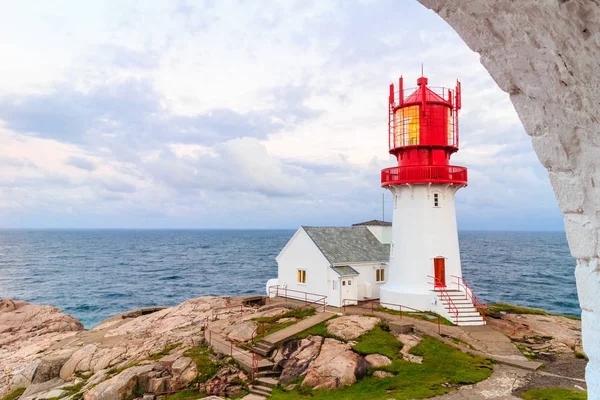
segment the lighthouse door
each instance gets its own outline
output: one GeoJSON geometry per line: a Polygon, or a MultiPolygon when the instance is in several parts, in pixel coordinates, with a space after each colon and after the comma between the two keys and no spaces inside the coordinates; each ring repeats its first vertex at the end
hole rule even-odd
{"type": "Polygon", "coordinates": [[[446,287],[445,276],[445,258],[441,257],[437,257],[435,258],[434,259],[434,267],[435,283],[435,287],[446,287]]]}

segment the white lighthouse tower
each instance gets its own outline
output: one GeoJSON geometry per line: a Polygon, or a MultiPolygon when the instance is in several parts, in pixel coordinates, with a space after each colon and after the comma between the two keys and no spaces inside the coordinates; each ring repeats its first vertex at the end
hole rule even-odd
{"type": "Polygon", "coordinates": [[[450,165],[449,161],[452,154],[458,151],[458,111],[461,107],[461,87],[459,82],[454,90],[444,88],[434,89],[427,87],[428,79],[422,76],[417,80],[418,88],[406,90],[410,94],[405,97],[401,76],[398,91],[390,84],[389,103],[389,152],[397,158],[398,166],[382,170],[381,185],[391,191],[393,198],[392,242],[390,253],[388,282],[381,288],[380,297],[382,305],[391,308],[409,307],[417,310],[437,312],[458,325],[481,325],[485,323],[485,310],[462,277],[461,264],[455,210],[455,193],[467,184],[467,168],[450,165]]]}

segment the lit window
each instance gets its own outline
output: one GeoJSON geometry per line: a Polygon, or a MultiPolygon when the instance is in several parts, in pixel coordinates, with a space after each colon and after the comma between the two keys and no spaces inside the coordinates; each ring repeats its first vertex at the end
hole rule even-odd
{"type": "Polygon", "coordinates": [[[383,268],[379,268],[377,269],[376,270],[376,282],[383,282],[385,279],[385,269],[383,268]]]}
{"type": "Polygon", "coordinates": [[[438,193],[434,193],[433,196],[433,206],[435,207],[439,207],[440,205],[439,199],[439,195],[438,193]]]}
{"type": "Polygon", "coordinates": [[[297,269],[297,279],[298,283],[306,283],[306,270],[297,269]]]}

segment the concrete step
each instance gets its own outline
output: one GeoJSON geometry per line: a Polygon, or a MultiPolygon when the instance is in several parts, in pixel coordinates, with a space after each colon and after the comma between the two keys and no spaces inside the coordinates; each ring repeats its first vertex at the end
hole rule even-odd
{"type": "MultiPolygon", "coordinates": [[[[453,303],[458,303],[473,304],[472,301],[468,299],[461,298],[459,299],[451,299],[453,303]]],[[[440,300],[444,302],[448,302],[448,299],[446,298],[440,298],[440,300]]]]}
{"type": "Polygon", "coordinates": [[[482,322],[484,321],[482,317],[476,318],[478,317],[467,317],[461,318],[459,315],[458,322],[459,324],[463,322],[482,322]]]}
{"type": "Polygon", "coordinates": [[[278,377],[280,376],[282,371],[280,370],[274,369],[270,369],[272,370],[267,370],[259,371],[258,374],[259,377],[278,377]]]}
{"type": "Polygon", "coordinates": [[[256,385],[265,386],[271,388],[273,388],[277,386],[279,382],[280,381],[271,377],[259,377],[256,381],[256,385]]]}
{"type": "Polygon", "coordinates": [[[460,321],[458,322],[458,326],[479,326],[486,325],[485,321],[481,320],[479,321],[460,321]]]}
{"type": "Polygon", "coordinates": [[[255,346],[260,347],[268,348],[272,347],[272,345],[261,340],[262,341],[257,342],[255,345],[255,346]]]}
{"type": "Polygon", "coordinates": [[[256,353],[264,357],[268,357],[270,352],[266,350],[254,347],[253,350],[256,353]]]}
{"type": "Polygon", "coordinates": [[[460,310],[458,314],[459,318],[471,317],[475,317],[479,318],[482,316],[477,311],[469,312],[460,312],[460,310]]]}
{"type": "Polygon", "coordinates": [[[249,392],[251,393],[268,397],[271,395],[271,388],[269,387],[258,385],[250,385],[249,388],[249,392]]]}

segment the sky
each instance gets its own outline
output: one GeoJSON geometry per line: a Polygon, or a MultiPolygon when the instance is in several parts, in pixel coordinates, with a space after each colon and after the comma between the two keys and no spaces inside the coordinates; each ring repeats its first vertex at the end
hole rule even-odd
{"type": "Polygon", "coordinates": [[[128,1],[122,0],[95,2],[28,0],[2,3],[0,26],[0,228],[295,228],[301,225],[344,225],[382,217],[382,193],[386,203],[385,219],[391,220],[391,195],[380,187],[380,169],[395,165],[387,147],[387,86],[403,74],[406,86],[415,86],[422,64],[431,86],[455,87],[456,78],[462,82],[463,107],[460,113],[460,148],[452,162],[469,168],[469,185],[456,195],[458,227],[465,230],[563,230],[563,222],[545,168],[541,167],[507,94],[500,90],[472,52],[442,19],[413,0],[128,1]]]}

